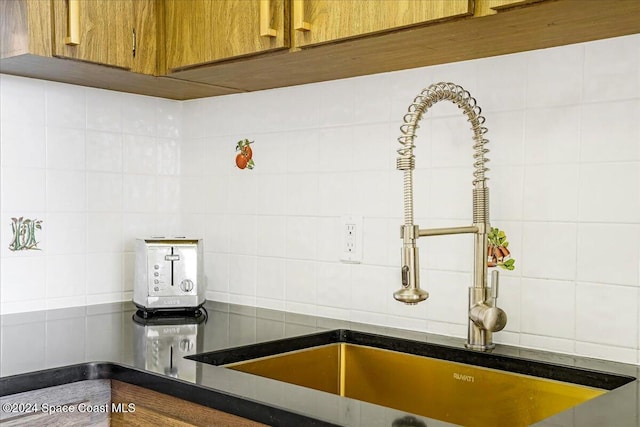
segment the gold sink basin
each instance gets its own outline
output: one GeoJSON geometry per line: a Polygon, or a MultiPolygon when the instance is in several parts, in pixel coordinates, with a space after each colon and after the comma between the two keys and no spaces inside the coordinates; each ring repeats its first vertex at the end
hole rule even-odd
{"type": "Polygon", "coordinates": [[[198,355],[194,359],[240,371],[380,405],[447,422],[469,426],[527,426],[603,394],[634,379],[616,375],[501,356],[477,353],[465,350],[351,331],[338,330],[325,333],[198,355]]]}

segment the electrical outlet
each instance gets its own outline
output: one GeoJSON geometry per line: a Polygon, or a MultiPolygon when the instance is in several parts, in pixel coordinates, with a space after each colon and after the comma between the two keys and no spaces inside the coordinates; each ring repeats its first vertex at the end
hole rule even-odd
{"type": "Polygon", "coordinates": [[[340,260],[347,263],[361,263],[363,250],[362,243],[363,225],[363,220],[361,216],[345,216],[341,218],[341,226],[340,233],[341,239],[340,260]]]}

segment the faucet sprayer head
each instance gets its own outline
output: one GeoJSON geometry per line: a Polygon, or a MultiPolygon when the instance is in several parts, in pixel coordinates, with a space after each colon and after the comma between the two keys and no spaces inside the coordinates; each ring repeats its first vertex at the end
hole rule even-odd
{"type": "Polygon", "coordinates": [[[402,288],[393,293],[395,299],[406,304],[416,304],[427,299],[429,295],[429,293],[419,288],[419,280],[418,249],[415,243],[403,246],[402,257],[402,267],[401,272],[402,284],[402,288]]]}
{"type": "Polygon", "coordinates": [[[402,302],[409,305],[414,305],[427,299],[429,297],[429,293],[417,287],[415,288],[403,288],[395,292],[394,293],[394,298],[398,301],[402,302]]]}

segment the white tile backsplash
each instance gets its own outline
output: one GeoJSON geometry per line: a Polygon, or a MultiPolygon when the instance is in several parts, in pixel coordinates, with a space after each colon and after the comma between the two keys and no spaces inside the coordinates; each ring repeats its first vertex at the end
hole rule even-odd
{"type": "Polygon", "coordinates": [[[606,344],[633,349],[638,348],[638,338],[640,299],[640,288],[623,286],[607,285],[596,283],[583,283],[579,282],[576,287],[576,340],[600,344],[606,344]]]}
{"type": "Polygon", "coordinates": [[[348,211],[353,211],[352,207],[354,204],[352,197],[354,185],[354,178],[352,174],[344,172],[340,173],[323,173],[318,178],[318,214],[324,216],[339,216],[348,211]]]}
{"type": "Polygon", "coordinates": [[[315,231],[316,237],[317,251],[316,260],[320,261],[333,262],[338,259],[341,248],[343,234],[341,234],[342,224],[341,218],[335,217],[321,217],[316,219],[315,231]]]}
{"type": "Polygon", "coordinates": [[[490,191],[490,214],[493,222],[508,221],[521,221],[523,217],[523,191],[513,191],[514,188],[523,188],[524,176],[524,171],[522,167],[514,166],[492,166],[491,171],[491,180],[489,181],[490,191]],[[509,197],[499,197],[504,194],[509,194],[509,197]],[[491,197],[494,193],[497,197],[491,197]]]}
{"type": "Polygon", "coordinates": [[[323,126],[327,126],[345,124],[349,125],[354,122],[355,110],[355,82],[357,79],[350,78],[332,82],[332,90],[328,91],[321,91],[318,101],[319,113],[319,123],[323,126]]]}
{"type": "Polygon", "coordinates": [[[158,195],[157,184],[158,184],[156,176],[144,175],[125,175],[123,183],[123,209],[128,212],[139,212],[154,213],[158,204],[156,200],[158,195]]]}
{"type": "Polygon", "coordinates": [[[551,108],[540,108],[527,111],[525,119],[524,135],[525,159],[525,164],[538,164],[571,163],[577,160],[576,153],[580,152],[580,107],[576,105],[551,108]]]}
{"type": "MultiPolygon", "coordinates": [[[[256,211],[264,215],[285,215],[286,211],[286,195],[284,189],[286,186],[286,175],[282,174],[266,174],[261,176],[259,181],[256,185],[254,202],[256,211]]],[[[227,202],[226,198],[222,200],[221,194],[226,196],[228,190],[227,179],[221,178],[225,181],[220,181],[220,177],[215,177],[216,182],[215,185],[220,186],[217,190],[215,197],[220,199],[212,207],[213,211],[225,211],[227,202]]]]}
{"type": "Polygon", "coordinates": [[[132,135],[125,135],[123,139],[124,157],[124,172],[132,174],[144,174],[155,175],[158,169],[158,164],[157,143],[155,137],[132,135]]]}
{"type": "Polygon", "coordinates": [[[427,274],[423,275],[424,288],[429,292],[428,307],[426,315],[428,320],[451,323],[458,325],[466,325],[468,306],[465,304],[457,304],[456,301],[464,301],[468,299],[468,288],[471,283],[471,277],[470,273],[462,273],[432,270],[424,270],[427,274]]]}
{"type": "Polygon", "coordinates": [[[180,148],[180,170],[182,176],[200,176],[204,174],[205,168],[205,140],[201,138],[195,138],[191,139],[183,139],[180,148]]]}
{"type": "Polygon", "coordinates": [[[637,96],[635,99],[613,102],[586,104],[582,105],[582,117],[580,135],[581,142],[580,147],[580,160],[584,162],[625,161],[640,161],[640,120],[640,101],[637,96]]]}
{"type": "Polygon", "coordinates": [[[577,223],[528,222],[523,224],[522,258],[523,262],[520,268],[523,276],[533,278],[565,280],[575,280],[576,270],[577,223]]]}
{"type": "MultiPolygon", "coordinates": [[[[158,230],[156,224],[156,218],[154,213],[124,213],[122,216],[122,222],[121,226],[122,230],[122,245],[123,243],[125,253],[131,253],[135,251],[136,238],[139,238],[159,235],[161,230],[158,230]]],[[[118,235],[117,230],[114,234],[118,235]]]]}
{"type": "MultiPolygon", "coordinates": [[[[108,300],[113,300],[116,294],[121,294],[123,290],[123,257],[122,253],[113,253],[88,253],[86,257],[86,273],[87,271],[86,292],[87,298],[90,296],[104,295],[108,300]]],[[[99,298],[94,298],[94,301],[99,301],[99,298]]]]}
{"type": "MultiPolygon", "coordinates": [[[[319,172],[320,168],[335,166],[326,164],[331,158],[325,159],[327,153],[321,154],[324,150],[321,146],[327,145],[337,147],[341,146],[332,138],[342,137],[334,128],[327,129],[328,137],[321,139],[320,131],[299,131],[285,132],[280,134],[286,145],[277,148],[284,149],[278,162],[272,164],[270,169],[266,172],[309,173],[319,172]]],[[[337,156],[335,160],[338,165],[344,164],[344,157],[351,158],[350,154],[349,145],[345,149],[347,153],[346,156],[337,156]]],[[[342,168],[336,166],[337,171],[342,168]]]]}
{"type": "Polygon", "coordinates": [[[85,175],[84,171],[64,170],[48,170],[46,177],[46,188],[47,210],[51,212],[84,212],[86,209],[86,188],[85,175]]]}
{"type": "Polygon", "coordinates": [[[54,255],[83,254],[86,252],[87,231],[87,216],[86,212],[78,213],[61,212],[59,213],[49,213],[43,226],[43,230],[46,230],[47,242],[47,254],[54,255]]]}
{"type": "Polygon", "coordinates": [[[131,94],[122,94],[121,98],[122,106],[122,131],[127,134],[138,135],[156,136],[158,127],[157,112],[157,106],[160,100],[156,98],[131,94]]]}
{"type": "Polygon", "coordinates": [[[48,257],[46,265],[46,297],[50,299],[66,297],[84,297],[85,293],[86,274],[85,269],[86,259],[86,255],[82,254],[77,254],[73,255],[57,255],[48,257]]]}
{"type": "Polygon", "coordinates": [[[257,278],[256,297],[264,299],[271,299],[284,301],[285,297],[285,260],[280,258],[266,257],[258,257],[257,262],[257,278]]]}
{"type": "MultiPolygon", "coordinates": [[[[432,170],[429,193],[430,206],[427,212],[418,212],[418,215],[426,215],[432,218],[439,219],[449,219],[453,218],[461,220],[468,220],[472,215],[472,199],[471,195],[472,191],[471,181],[473,181],[472,168],[468,167],[459,167],[457,168],[437,168],[432,170]]],[[[424,197],[419,192],[413,197],[424,197]]]]}
{"type": "Polygon", "coordinates": [[[87,113],[87,108],[86,93],[91,91],[84,87],[67,84],[49,84],[46,89],[46,123],[48,127],[58,127],[79,129],[84,130],[86,125],[87,113]]]}
{"type": "Polygon", "coordinates": [[[205,259],[205,273],[206,281],[208,286],[207,291],[212,292],[223,293],[228,294],[229,290],[229,255],[211,252],[207,252],[204,257],[205,259]]]}
{"type": "Polygon", "coordinates": [[[579,220],[585,222],[640,223],[640,169],[637,163],[603,163],[583,164],[580,168],[579,201],[579,220]]]}
{"type": "Polygon", "coordinates": [[[90,96],[87,96],[86,117],[86,128],[94,130],[101,131],[118,132],[122,132],[123,112],[124,103],[123,99],[126,95],[106,90],[92,90],[90,96]]]}
{"type": "MultiPolygon", "coordinates": [[[[526,54],[520,53],[515,54],[477,60],[477,77],[478,89],[473,94],[477,100],[481,100],[483,111],[488,112],[509,112],[518,111],[524,108],[525,104],[527,65],[526,54]]],[[[519,126],[519,130],[523,129],[519,126]]]]}
{"type": "Polygon", "coordinates": [[[45,297],[46,281],[46,267],[47,261],[45,256],[35,256],[31,257],[15,257],[3,263],[2,269],[0,273],[1,280],[0,287],[3,302],[27,301],[45,297]]]}
{"type": "Polygon", "coordinates": [[[124,177],[122,174],[97,172],[88,172],[86,177],[87,181],[87,210],[90,212],[120,212],[123,207],[123,185],[124,177]]]}
{"type": "Polygon", "coordinates": [[[46,129],[46,167],[49,169],[62,169],[68,171],[72,170],[85,171],[85,133],[83,129],[72,129],[49,126],[46,129]]]}
{"type": "Polygon", "coordinates": [[[525,117],[524,110],[516,110],[512,111],[487,112],[485,116],[487,120],[488,133],[485,135],[489,142],[485,147],[490,150],[486,157],[490,159],[490,166],[518,165],[522,165],[524,161],[524,129],[525,117]]]}
{"type": "Polygon", "coordinates": [[[48,83],[38,80],[17,78],[3,74],[0,78],[0,90],[3,94],[0,98],[0,119],[3,123],[20,123],[26,126],[41,125],[45,125],[45,90],[48,86],[48,83]]]}
{"type": "Polygon", "coordinates": [[[585,224],[578,225],[577,262],[577,281],[624,285],[640,287],[640,225],[616,224],[585,224]],[[613,262],[609,261],[613,253],[613,262]]]}
{"type": "Polygon", "coordinates": [[[350,296],[351,306],[354,310],[375,312],[378,313],[385,313],[387,301],[389,297],[389,293],[384,291],[389,282],[388,280],[389,267],[382,267],[363,265],[353,265],[351,272],[351,284],[350,288],[351,294],[350,296]]]}
{"type": "Polygon", "coordinates": [[[156,99],[156,120],[157,136],[163,138],[171,138],[176,139],[182,137],[183,107],[183,103],[175,102],[171,100],[163,99],[156,99]]]}
{"type": "Polygon", "coordinates": [[[257,251],[257,217],[253,215],[237,215],[229,217],[228,227],[232,237],[230,240],[230,252],[235,254],[250,255],[256,255],[257,251]]]}
{"type": "Polygon", "coordinates": [[[574,282],[536,279],[523,279],[521,293],[521,331],[526,334],[569,339],[575,339],[576,321],[576,286],[574,282]]]}
{"type": "Polygon", "coordinates": [[[230,294],[234,294],[249,297],[255,298],[256,293],[257,273],[257,260],[256,256],[238,255],[233,254],[229,256],[229,290],[230,294]]]}
{"type": "Polygon", "coordinates": [[[46,210],[46,169],[35,169],[3,167],[0,176],[0,185],[1,191],[0,198],[0,202],[3,211],[13,211],[20,215],[20,212],[26,211],[43,212],[46,210]]]}
{"type": "MultiPolygon", "coordinates": [[[[302,260],[288,259],[285,263],[285,300],[287,303],[301,303],[309,307],[316,305],[317,273],[318,263],[302,260]]],[[[301,308],[304,306],[296,306],[301,308]]]]}
{"type": "Polygon", "coordinates": [[[5,126],[4,122],[0,130],[0,138],[2,142],[0,157],[3,166],[21,168],[44,168],[46,159],[45,140],[44,133],[46,128],[42,125],[38,125],[26,126],[21,123],[8,122],[5,126]]]}
{"type": "Polygon", "coordinates": [[[391,77],[390,73],[365,76],[361,78],[353,79],[354,103],[357,108],[354,109],[354,122],[359,123],[380,123],[389,120],[391,111],[391,101],[392,93],[390,83],[391,77]],[[373,93],[380,102],[369,102],[373,93]]]}
{"type": "Polygon", "coordinates": [[[613,360],[625,363],[637,364],[639,363],[634,350],[624,347],[619,347],[603,344],[598,344],[576,341],[575,344],[575,354],[592,358],[613,360]]]}
{"type": "Polygon", "coordinates": [[[122,213],[89,213],[87,216],[87,253],[122,253],[123,249],[123,222],[122,213]]]}
{"type": "Polygon", "coordinates": [[[554,351],[563,353],[576,354],[576,342],[572,339],[558,338],[549,336],[546,334],[542,336],[538,335],[533,335],[525,333],[520,333],[520,346],[528,348],[550,351],[554,351]]]}
{"type": "Polygon", "coordinates": [[[85,136],[86,144],[85,148],[86,164],[86,171],[122,172],[123,166],[122,134],[110,132],[86,131],[85,136]]]}
{"type": "MultiPolygon", "coordinates": [[[[287,215],[311,216],[317,213],[319,205],[319,176],[315,174],[306,173],[308,174],[292,174],[287,176],[285,187],[285,202],[287,215]]],[[[238,201],[237,205],[241,207],[245,205],[253,206],[252,203],[242,196],[243,192],[239,191],[234,194],[233,198],[237,199],[241,198],[245,202],[238,201]]],[[[247,187],[251,187],[247,181],[247,187]]]]}
{"type": "MultiPolygon", "coordinates": [[[[523,190],[524,200],[524,208],[523,219],[541,221],[576,221],[578,217],[579,164],[565,164],[559,165],[551,164],[527,166],[524,169],[524,186],[523,190]]],[[[494,193],[492,197],[498,197],[494,193]]]]}
{"type": "MultiPolygon", "coordinates": [[[[353,300],[352,291],[357,294],[357,286],[352,287],[352,265],[334,262],[332,263],[319,263],[317,283],[317,304],[320,306],[329,307],[347,310],[351,309],[353,300]]],[[[358,294],[356,298],[363,299],[358,294]]],[[[354,283],[359,279],[356,276],[354,283]]]]}
{"type": "MultiPolygon", "coordinates": [[[[416,143],[416,157],[428,156],[430,162],[428,165],[421,161],[421,166],[430,166],[434,168],[461,167],[468,167],[473,162],[469,155],[474,141],[470,138],[474,135],[468,126],[467,117],[463,114],[443,117],[437,117],[430,121],[429,126],[417,132],[420,137],[416,143]],[[422,138],[422,133],[426,134],[426,138],[422,138]]],[[[465,168],[466,172],[470,169],[465,168]]]]}
{"type": "MultiPolygon", "coordinates": [[[[134,238],[151,234],[192,234],[205,237],[205,270],[211,299],[462,337],[466,335],[466,302],[472,267],[472,237],[466,236],[420,238],[422,285],[432,296],[418,306],[405,306],[391,298],[399,283],[402,211],[402,174],[394,169],[401,117],[420,90],[437,81],[452,81],[465,87],[477,100],[487,118],[492,224],[506,230],[517,270],[502,273],[500,303],[510,318],[506,330],[495,335],[495,342],[636,363],[640,362],[640,124],[640,40],[637,35],[549,49],[328,82],[181,102],[0,75],[1,207],[2,313],[114,301],[131,298],[134,238]],[[42,251],[10,252],[9,219],[21,215],[43,219],[42,251]],[[364,217],[363,264],[339,263],[341,215],[360,215],[364,217]],[[234,165],[236,141],[252,139],[256,169],[240,171],[234,165]]],[[[455,106],[442,102],[426,113],[416,138],[415,218],[422,228],[467,225],[471,218],[472,145],[470,128],[455,106]]]]}
{"type": "MultiPolygon", "coordinates": [[[[303,157],[317,157],[317,170],[324,173],[341,172],[346,172],[359,169],[362,163],[356,161],[355,156],[359,154],[354,152],[354,148],[351,142],[354,138],[354,128],[350,126],[345,126],[341,127],[333,127],[320,130],[312,143],[306,141],[299,141],[293,140],[287,145],[290,152],[289,161],[294,163],[298,166],[291,171],[313,171],[313,168],[307,169],[304,167],[308,162],[301,162],[296,159],[296,156],[299,152],[303,157]],[[303,147],[317,145],[317,152],[308,151],[303,147]],[[303,146],[298,148],[299,144],[303,146]]],[[[373,146],[370,151],[378,151],[373,146]]]]}
{"type": "Polygon", "coordinates": [[[526,97],[526,107],[546,107],[564,105],[575,105],[581,103],[583,82],[584,56],[584,44],[576,44],[556,48],[533,51],[525,55],[527,66],[526,97]]]}
{"type": "Polygon", "coordinates": [[[157,151],[158,158],[157,159],[157,173],[160,175],[178,175],[180,172],[180,143],[178,139],[158,138],[157,151]]]}
{"type": "Polygon", "coordinates": [[[640,55],[637,40],[631,37],[618,38],[614,44],[607,40],[597,41],[585,44],[584,83],[583,94],[585,102],[593,102],[636,98],[640,97],[640,55]]]}
{"type": "Polygon", "coordinates": [[[317,259],[317,236],[315,231],[317,228],[316,224],[317,220],[312,217],[307,217],[289,216],[286,220],[285,247],[285,256],[290,259],[300,259],[313,260],[317,259]]]}
{"type": "Polygon", "coordinates": [[[165,176],[161,175],[156,178],[156,185],[157,195],[156,200],[157,204],[156,207],[148,206],[146,210],[151,211],[158,208],[162,213],[169,215],[173,215],[177,218],[181,207],[181,182],[179,176],[165,176]]]}

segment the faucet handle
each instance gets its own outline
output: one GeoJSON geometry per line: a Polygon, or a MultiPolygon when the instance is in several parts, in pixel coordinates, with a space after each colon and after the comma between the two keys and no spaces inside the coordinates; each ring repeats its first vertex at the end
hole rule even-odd
{"type": "Polygon", "coordinates": [[[478,327],[491,332],[497,332],[501,330],[506,326],[507,320],[507,314],[501,309],[494,306],[489,306],[484,303],[477,304],[472,307],[469,312],[469,317],[478,327]]]}
{"type": "Polygon", "coordinates": [[[497,301],[499,290],[499,272],[494,269],[491,273],[491,287],[485,288],[477,288],[473,287],[469,288],[469,295],[470,301],[480,301],[469,308],[469,318],[476,326],[487,331],[493,332],[497,332],[501,330],[506,326],[507,320],[507,315],[501,308],[497,307],[497,301]]]}
{"type": "Polygon", "coordinates": [[[495,270],[494,269],[491,273],[491,288],[490,286],[491,292],[491,297],[494,301],[497,300],[499,291],[499,271],[495,270]]]}

